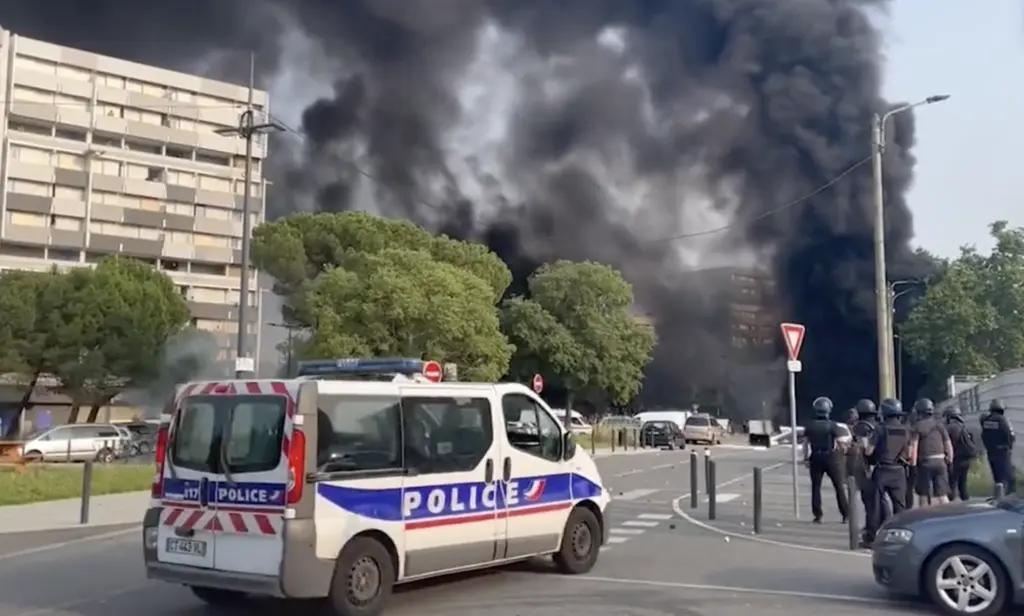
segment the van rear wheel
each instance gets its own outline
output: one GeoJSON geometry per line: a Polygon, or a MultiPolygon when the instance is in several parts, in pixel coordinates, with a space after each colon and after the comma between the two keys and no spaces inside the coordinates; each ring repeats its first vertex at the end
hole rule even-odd
{"type": "Polygon", "coordinates": [[[190,589],[196,597],[209,605],[217,607],[229,607],[241,605],[248,599],[248,595],[237,591],[224,589],[198,586],[189,586],[190,589]]]}
{"type": "Polygon", "coordinates": [[[578,506],[571,513],[564,529],[560,550],[554,554],[554,561],[559,571],[566,574],[581,574],[589,572],[596,563],[601,545],[602,532],[600,524],[594,513],[582,506],[578,506]]]}
{"type": "Polygon", "coordinates": [[[328,599],[336,616],[376,616],[381,614],[391,594],[396,578],[396,574],[391,557],[386,548],[378,541],[370,537],[356,537],[343,549],[337,561],[328,599]]]}

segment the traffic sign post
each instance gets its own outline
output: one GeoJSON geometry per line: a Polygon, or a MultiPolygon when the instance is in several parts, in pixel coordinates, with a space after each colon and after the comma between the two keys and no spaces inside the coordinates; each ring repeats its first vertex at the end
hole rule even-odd
{"type": "Polygon", "coordinates": [[[440,363],[435,361],[426,361],[422,368],[422,374],[428,381],[436,383],[443,381],[443,369],[440,363]]]}
{"type": "Polygon", "coordinates": [[[535,392],[535,393],[539,394],[543,391],[544,383],[543,377],[539,374],[535,374],[532,380],[532,388],[535,392]]]}
{"type": "Polygon", "coordinates": [[[804,325],[793,323],[780,323],[782,335],[787,348],[788,359],[787,364],[790,410],[792,473],[792,487],[794,515],[799,520],[800,514],[798,483],[798,443],[797,420],[796,385],[796,374],[802,371],[802,364],[799,359],[799,354],[804,340],[806,329],[804,325]]]}

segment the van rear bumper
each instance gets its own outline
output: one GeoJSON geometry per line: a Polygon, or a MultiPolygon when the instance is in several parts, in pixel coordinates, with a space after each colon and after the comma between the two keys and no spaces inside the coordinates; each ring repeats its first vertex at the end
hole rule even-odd
{"type": "MultiPolygon", "coordinates": [[[[284,539],[282,558],[278,575],[264,575],[205,568],[159,562],[156,549],[143,549],[147,578],[185,585],[211,587],[282,598],[299,598],[306,599],[326,597],[329,592],[335,565],[334,560],[324,560],[315,556],[316,532],[313,520],[285,520],[283,535],[284,539]]],[[[159,525],[161,507],[153,507],[146,511],[143,523],[143,534],[146,528],[153,528],[159,525]]]]}

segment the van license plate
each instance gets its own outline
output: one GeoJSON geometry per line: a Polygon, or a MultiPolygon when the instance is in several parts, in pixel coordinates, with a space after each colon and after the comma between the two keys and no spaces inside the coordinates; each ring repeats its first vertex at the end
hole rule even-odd
{"type": "Polygon", "coordinates": [[[168,553],[199,556],[205,558],[207,545],[205,541],[190,540],[188,539],[168,538],[166,544],[166,549],[168,553]]]}

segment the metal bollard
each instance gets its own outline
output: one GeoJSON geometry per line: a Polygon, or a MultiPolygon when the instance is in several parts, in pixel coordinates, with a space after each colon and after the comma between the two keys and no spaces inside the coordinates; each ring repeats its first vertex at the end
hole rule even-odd
{"type": "Polygon", "coordinates": [[[83,469],[81,505],[80,514],[80,524],[84,525],[89,523],[90,501],[92,489],[93,467],[94,462],[90,460],[85,462],[83,469]]]}
{"type": "Polygon", "coordinates": [[[762,529],[762,515],[763,511],[762,502],[763,498],[762,467],[755,467],[753,470],[753,529],[755,534],[760,534],[762,529]]]}
{"type": "Polygon", "coordinates": [[[640,447],[640,435],[638,430],[636,429],[632,430],[633,436],[633,440],[634,450],[638,450],[640,447]]]}
{"type": "Polygon", "coordinates": [[[994,499],[1002,499],[1005,495],[1005,485],[998,482],[994,484],[993,495],[994,499]]]}
{"type": "Polygon", "coordinates": [[[712,462],[709,448],[704,448],[704,460],[705,482],[705,493],[710,495],[712,483],[710,475],[710,466],[712,462]]]}
{"type": "Polygon", "coordinates": [[[596,442],[598,434],[597,426],[594,426],[591,431],[590,440],[590,452],[592,456],[596,453],[596,442]]]}
{"type": "Polygon", "coordinates": [[[716,465],[714,460],[710,460],[708,467],[709,471],[708,510],[708,520],[716,520],[716,499],[717,499],[715,482],[716,472],[716,465]]]}
{"type": "Polygon", "coordinates": [[[613,453],[615,452],[616,444],[616,439],[617,437],[616,430],[612,429],[610,432],[611,439],[610,437],[611,445],[611,452],[613,453]]]}
{"type": "Polygon", "coordinates": [[[848,476],[846,480],[846,484],[848,503],[848,517],[847,515],[849,549],[854,550],[858,549],[860,544],[859,531],[860,524],[858,518],[859,509],[857,505],[859,498],[858,488],[856,478],[852,476],[848,476]]]}
{"type": "Polygon", "coordinates": [[[70,437],[67,444],[67,445],[65,461],[66,463],[70,463],[71,459],[71,442],[70,437]]]}
{"type": "Polygon", "coordinates": [[[696,509],[698,506],[699,497],[698,462],[698,455],[696,451],[691,451],[690,458],[690,500],[692,509],[696,509]]]}

